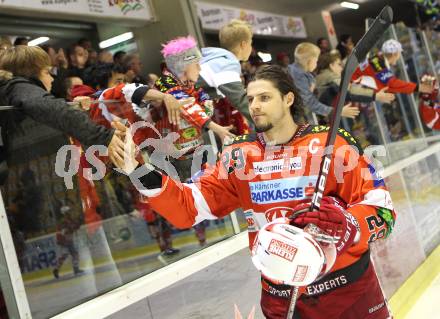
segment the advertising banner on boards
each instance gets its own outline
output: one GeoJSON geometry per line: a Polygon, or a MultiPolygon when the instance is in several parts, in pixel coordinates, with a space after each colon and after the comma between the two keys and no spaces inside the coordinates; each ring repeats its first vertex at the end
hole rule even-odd
{"type": "Polygon", "coordinates": [[[252,26],[254,34],[260,35],[281,37],[294,38],[306,38],[307,35],[304,23],[301,17],[286,16],[263,12],[210,4],[200,2],[196,2],[197,12],[202,24],[203,29],[208,30],[218,30],[232,19],[238,19],[246,21],[252,26]]]}
{"type": "Polygon", "coordinates": [[[80,15],[88,15],[100,17],[130,19],[152,20],[152,12],[150,7],[148,1],[144,0],[0,0],[0,7],[6,7],[15,8],[23,10],[34,10],[42,12],[72,13],[80,15]]]}

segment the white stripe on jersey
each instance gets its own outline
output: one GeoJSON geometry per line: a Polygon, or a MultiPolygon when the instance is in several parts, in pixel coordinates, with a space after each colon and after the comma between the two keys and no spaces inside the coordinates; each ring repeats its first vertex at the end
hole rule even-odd
{"type": "Polygon", "coordinates": [[[200,190],[196,185],[197,184],[189,184],[183,183],[184,187],[190,188],[192,192],[192,194],[194,201],[194,205],[196,209],[197,213],[193,226],[203,221],[204,220],[210,220],[219,218],[212,214],[212,213],[204,197],[200,190]]]}
{"type": "Polygon", "coordinates": [[[131,103],[132,101],[132,97],[135,91],[139,88],[144,86],[146,86],[138,83],[128,83],[127,85],[126,83],[122,89],[122,92],[124,95],[126,101],[131,103]]]}
{"type": "Polygon", "coordinates": [[[364,196],[364,200],[351,206],[360,205],[367,205],[381,207],[388,209],[393,210],[393,205],[390,194],[389,192],[383,189],[374,189],[370,191],[364,196]]]}
{"type": "Polygon", "coordinates": [[[154,197],[158,195],[162,190],[162,188],[157,188],[155,189],[146,189],[138,190],[141,194],[147,197],[154,197]]]}
{"type": "Polygon", "coordinates": [[[98,106],[101,110],[103,116],[108,122],[117,121],[120,119],[120,118],[110,112],[104,102],[100,102],[105,100],[104,93],[109,90],[112,88],[110,88],[105,90],[101,93],[101,94],[98,99],[99,102],[98,106]]]}

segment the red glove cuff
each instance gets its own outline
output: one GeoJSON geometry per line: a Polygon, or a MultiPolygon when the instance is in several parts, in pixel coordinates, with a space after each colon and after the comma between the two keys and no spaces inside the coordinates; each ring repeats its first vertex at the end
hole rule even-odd
{"type": "Polygon", "coordinates": [[[334,197],[324,197],[321,202],[321,205],[319,211],[307,211],[307,208],[310,208],[310,203],[297,205],[294,210],[292,224],[303,228],[310,223],[315,225],[328,234],[337,240],[336,247],[338,255],[343,253],[354,244],[360,229],[357,221],[355,217],[345,210],[346,206],[342,201],[334,197]],[[295,217],[295,213],[299,213],[302,212],[301,214],[295,217]]]}

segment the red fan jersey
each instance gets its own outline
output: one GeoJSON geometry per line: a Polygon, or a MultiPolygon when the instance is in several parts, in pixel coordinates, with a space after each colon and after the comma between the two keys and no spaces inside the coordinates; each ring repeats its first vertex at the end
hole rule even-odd
{"type": "Polygon", "coordinates": [[[192,85],[186,85],[182,83],[169,71],[164,70],[163,75],[155,82],[155,88],[164,93],[173,95],[177,100],[194,98],[193,102],[183,106],[181,110],[181,119],[178,127],[169,123],[165,106],[161,105],[158,111],[160,114],[159,119],[155,123],[156,128],[162,136],[166,136],[169,132],[177,132],[180,138],[174,143],[177,149],[182,149],[187,148],[189,153],[199,146],[203,144],[202,129],[211,121],[209,112],[206,108],[211,102],[208,95],[201,89],[197,89],[192,85]]]}
{"type": "Polygon", "coordinates": [[[408,82],[398,79],[390,69],[384,57],[380,55],[377,55],[368,60],[361,64],[355,71],[352,77],[353,81],[360,79],[362,77],[369,77],[374,79],[376,86],[377,91],[379,91],[385,87],[389,87],[388,88],[387,92],[392,93],[398,93],[411,94],[416,90],[417,84],[412,82],[408,82]]]}

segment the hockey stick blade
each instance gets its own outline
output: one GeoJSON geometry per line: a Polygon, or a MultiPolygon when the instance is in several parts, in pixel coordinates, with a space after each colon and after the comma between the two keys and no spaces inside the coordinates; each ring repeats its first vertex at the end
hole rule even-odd
{"type": "Polygon", "coordinates": [[[360,63],[364,61],[368,53],[381,37],[391,24],[393,19],[393,12],[390,6],[385,6],[380,13],[373,22],[371,26],[361,39],[359,41],[353,50],[353,52],[356,57],[358,62],[360,63]]]}
{"type": "Polygon", "coordinates": [[[327,176],[329,172],[333,150],[333,146],[336,139],[336,135],[340,124],[342,108],[344,106],[351,77],[359,63],[365,60],[368,53],[392,23],[393,13],[391,7],[385,6],[375,20],[372,25],[358,42],[347,59],[347,61],[343,71],[339,89],[340,93],[333,113],[325,146],[325,153],[322,160],[317,182],[313,196],[310,210],[319,209],[321,201],[327,180],[327,176]]]}

